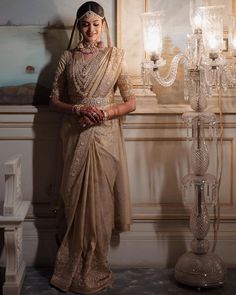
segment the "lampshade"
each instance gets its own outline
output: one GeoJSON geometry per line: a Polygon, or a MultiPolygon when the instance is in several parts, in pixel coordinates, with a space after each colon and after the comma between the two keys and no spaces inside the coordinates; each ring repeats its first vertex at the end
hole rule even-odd
{"type": "Polygon", "coordinates": [[[143,31],[144,49],[151,59],[154,57],[155,58],[161,56],[162,48],[162,35],[161,18],[162,12],[158,11],[156,12],[148,12],[144,13],[141,15],[142,21],[143,31]]]}
{"type": "Polygon", "coordinates": [[[190,0],[190,7],[189,12],[190,22],[192,27],[193,33],[196,29],[197,30],[202,28],[202,15],[200,9],[200,7],[204,7],[208,5],[208,1],[206,0],[190,0]]]}
{"type": "Polygon", "coordinates": [[[206,52],[211,53],[219,53],[223,48],[223,17],[224,7],[225,6],[222,5],[218,6],[212,6],[200,7],[201,12],[202,16],[202,23],[203,41],[206,52]]]}

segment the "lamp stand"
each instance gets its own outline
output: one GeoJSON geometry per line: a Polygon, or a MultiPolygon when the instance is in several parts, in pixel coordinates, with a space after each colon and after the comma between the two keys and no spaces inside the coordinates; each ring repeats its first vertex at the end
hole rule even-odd
{"type": "MultiPolygon", "coordinates": [[[[207,106],[207,102],[204,96],[200,96],[193,95],[190,100],[190,105],[194,111],[183,114],[183,119],[187,125],[187,128],[192,130],[192,134],[188,133],[192,144],[190,154],[192,173],[187,174],[182,181],[184,188],[184,199],[187,188],[194,190],[194,203],[191,211],[190,220],[190,229],[194,237],[191,243],[191,247],[192,251],[184,254],[180,257],[175,267],[175,277],[178,282],[194,287],[215,287],[220,286],[224,283],[225,277],[225,267],[223,261],[215,254],[209,250],[209,242],[205,238],[208,233],[210,225],[210,221],[207,208],[206,200],[212,204],[217,204],[218,200],[218,193],[219,185],[216,176],[206,173],[209,165],[209,153],[205,136],[205,127],[209,125],[209,138],[217,138],[216,115],[205,111],[207,106]]],[[[200,91],[201,86],[200,81],[201,71],[191,71],[191,78],[196,90],[200,91]]]]}
{"type": "Polygon", "coordinates": [[[194,238],[191,244],[192,251],[186,253],[179,258],[175,268],[175,277],[178,282],[195,287],[216,287],[222,285],[225,279],[225,267],[223,261],[215,254],[209,250],[209,242],[205,238],[209,232],[210,223],[207,209],[207,205],[211,204],[219,206],[219,199],[218,194],[219,188],[219,184],[215,176],[207,173],[210,159],[205,137],[205,130],[207,125],[209,128],[209,139],[217,138],[217,122],[216,115],[206,111],[207,105],[207,99],[212,98],[213,90],[220,91],[228,89],[228,86],[236,86],[236,71],[234,62],[229,62],[222,53],[223,27],[223,5],[209,6],[199,2],[206,2],[203,0],[190,0],[190,11],[192,28],[194,33],[188,37],[186,51],[185,53],[179,53],[174,56],[171,62],[170,68],[166,76],[162,77],[159,68],[165,64],[165,60],[161,58],[162,44],[161,12],[142,13],[144,40],[144,47],[151,60],[142,62],[142,76],[145,87],[150,84],[157,83],[163,87],[171,87],[176,79],[179,61],[184,63],[184,98],[190,101],[190,105],[193,111],[183,114],[183,119],[186,123],[188,134],[191,129],[189,138],[192,142],[191,152],[191,163],[192,173],[187,174],[182,180],[185,190],[188,188],[194,190],[194,203],[190,218],[190,228],[193,234],[194,238]]]}
{"type": "Polygon", "coordinates": [[[192,251],[184,254],[179,258],[175,267],[175,277],[178,282],[189,286],[202,288],[203,287],[217,287],[223,285],[225,278],[225,269],[224,262],[215,254],[209,251],[209,242],[205,237],[209,230],[210,223],[206,205],[205,203],[204,188],[204,179],[194,182],[195,190],[195,203],[192,210],[190,218],[190,228],[194,236],[194,238],[191,243],[192,251]]]}

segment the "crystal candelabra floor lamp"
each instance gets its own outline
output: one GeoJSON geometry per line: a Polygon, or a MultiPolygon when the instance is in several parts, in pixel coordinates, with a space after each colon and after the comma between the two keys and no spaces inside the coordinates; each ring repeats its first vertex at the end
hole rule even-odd
{"type": "MultiPolygon", "coordinates": [[[[209,136],[217,138],[217,118],[215,114],[206,111],[208,98],[212,96],[214,90],[220,97],[222,89],[226,90],[228,86],[235,85],[236,79],[235,63],[234,59],[230,62],[225,59],[222,53],[223,43],[223,6],[207,6],[207,1],[201,0],[190,0],[190,18],[193,34],[188,36],[186,52],[177,54],[172,61],[169,72],[166,77],[162,77],[158,69],[165,64],[165,60],[161,57],[162,47],[161,21],[163,12],[149,12],[142,14],[142,18],[144,42],[144,47],[148,58],[142,64],[142,75],[145,86],[156,83],[168,88],[175,82],[179,61],[184,62],[184,97],[189,100],[192,111],[183,114],[183,120],[187,126],[187,130],[191,129],[192,133],[188,136],[192,141],[191,152],[191,164],[192,172],[183,178],[182,183],[185,189],[193,188],[195,201],[190,216],[190,228],[194,238],[191,243],[191,251],[184,254],[180,257],[175,267],[175,276],[176,280],[187,285],[197,287],[214,287],[222,285],[225,279],[225,267],[223,261],[214,253],[209,250],[209,242],[205,238],[209,230],[210,222],[206,202],[216,203],[218,199],[219,184],[215,176],[207,173],[209,162],[209,153],[205,134],[206,126],[209,126],[209,136]]],[[[230,41],[233,56],[236,57],[236,42],[235,17],[232,17],[232,25],[230,29],[230,41]]]]}

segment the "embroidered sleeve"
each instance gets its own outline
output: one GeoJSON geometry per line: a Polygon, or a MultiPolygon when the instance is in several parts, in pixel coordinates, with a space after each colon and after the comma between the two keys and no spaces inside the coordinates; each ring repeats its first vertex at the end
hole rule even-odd
{"type": "Polygon", "coordinates": [[[123,59],[121,67],[121,72],[119,76],[116,84],[118,87],[120,91],[120,93],[124,101],[127,101],[129,97],[133,96],[134,94],[134,92],[132,82],[127,70],[127,66],[125,60],[123,59]]]}
{"type": "Polygon", "coordinates": [[[70,52],[69,51],[65,51],[62,55],[59,61],[55,75],[51,93],[50,97],[56,97],[57,99],[64,100],[64,98],[66,94],[66,66],[68,62],[70,56],[70,52]]]}

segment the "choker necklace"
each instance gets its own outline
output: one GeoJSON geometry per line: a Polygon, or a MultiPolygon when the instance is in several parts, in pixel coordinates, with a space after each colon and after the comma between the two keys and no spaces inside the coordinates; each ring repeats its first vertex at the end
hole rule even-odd
{"type": "Polygon", "coordinates": [[[90,43],[86,42],[79,42],[79,44],[77,46],[78,50],[83,53],[86,54],[92,54],[98,50],[98,49],[103,48],[103,44],[100,40],[99,42],[90,43]]]}

